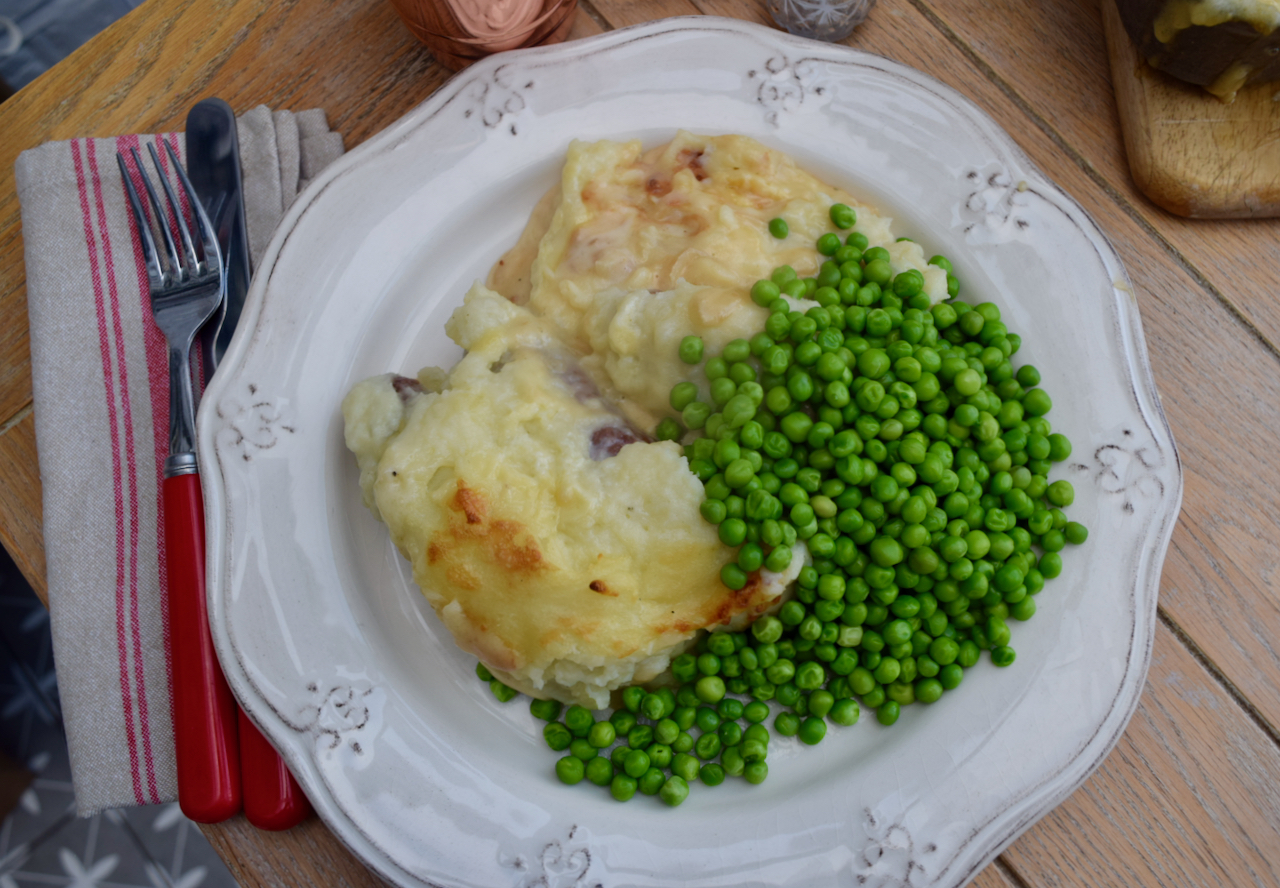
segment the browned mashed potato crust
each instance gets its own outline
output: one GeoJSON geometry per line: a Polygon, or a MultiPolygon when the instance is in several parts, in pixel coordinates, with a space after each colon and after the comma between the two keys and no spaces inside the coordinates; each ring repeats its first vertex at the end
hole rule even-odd
{"type": "Polygon", "coordinates": [[[681,132],[671,143],[645,152],[638,142],[573,143],[559,183],[540,203],[518,243],[493,269],[488,288],[477,283],[445,329],[468,353],[452,371],[422,370],[417,381],[385,375],[358,384],[343,403],[347,443],[360,463],[365,502],[386,525],[424,594],[462,648],[476,655],[507,684],[534,695],[603,708],[612,689],[655,678],[701,629],[742,626],[778,602],[806,559],[801,543],[785,576],[758,571],[738,593],[721,584],[719,570],[732,554],[698,513],[704,492],[677,443],[650,440],[659,419],[674,414],[666,400],[673,384],[688,379],[707,389],[702,372],[676,359],[679,340],[691,332],[703,337],[710,353],[759,330],[767,314],[749,298],[749,286],[783,263],[806,275],[818,270],[813,241],[832,227],[827,212],[834,201],[857,209],[857,230],[889,251],[894,271],[919,268],[934,299],[945,293],[945,272],[927,264],[919,246],[897,240],[877,210],[807,175],[785,155],[741,136],[703,137],[681,132]],[[766,226],[775,215],[789,220],[790,237],[774,239],[766,226]]]}

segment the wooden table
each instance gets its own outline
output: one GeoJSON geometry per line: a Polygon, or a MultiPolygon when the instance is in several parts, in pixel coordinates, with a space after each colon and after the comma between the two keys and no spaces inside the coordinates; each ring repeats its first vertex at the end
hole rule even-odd
{"type": "MultiPolygon", "coordinates": [[[[1280,646],[1280,449],[1273,452],[1280,420],[1280,222],[1191,222],[1156,209],[1134,189],[1123,155],[1097,0],[882,0],[848,43],[922,69],[961,91],[992,115],[1048,175],[1082,203],[1112,240],[1136,284],[1152,365],[1187,474],[1183,510],[1165,563],[1153,660],[1142,702],[1120,744],[1080,790],[1016,841],[973,884],[983,886],[1280,886],[1280,646]]],[[[45,588],[19,210],[12,179],[15,155],[46,140],[181,128],[187,108],[200,98],[218,94],[240,111],[260,103],[293,110],[323,106],[350,147],[373,135],[429,95],[450,76],[406,36],[385,0],[221,0],[215,3],[149,0],[0,107],[0,538],[39,593],[45,588]]],[[[239,820],[204,830],[242,885],[379,885],[315,819],[284,835],[261,833],[239,820]]],[[[582,0],[573,38],[669,15],[712,14],[769,22],[762,0],[582,0]]]]}

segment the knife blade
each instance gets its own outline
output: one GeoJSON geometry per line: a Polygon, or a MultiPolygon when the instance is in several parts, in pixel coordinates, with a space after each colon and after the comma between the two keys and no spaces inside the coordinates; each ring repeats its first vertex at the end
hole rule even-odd
{"type": "MultiPolygon", "coordinates": [[[[240,317],[251,274],[242,190],[242,174],[235,116],[227,102],[212,97],[196,104],[189,113],[186,127],[188,174],[198,198],[212,221],[225,260],[225,296],[222,307],[201,332],[201,347],[204,381],[211,379],[226,351],[240,317]]],[[[252,824],[262,829],[281,830],[295,826],[311,812],[311,805],[275,749],[241,710],[238,717],[241,793],[245,815],[252,824]]]]}
{"type": "Polygon", "coordinates": [[[189,112],[186,125],[188,172],[193,186],[213,224],[223,253],[226,275],[226,295],[221,308],[203,329],[201,335],[201,356],[205,383],[211,377],[226,351],[242,311],[251,276],[250,260],[242,190],[242,173],[235,116],[229,105],[221,99],[211,98],[197,103],[189,112]]]}

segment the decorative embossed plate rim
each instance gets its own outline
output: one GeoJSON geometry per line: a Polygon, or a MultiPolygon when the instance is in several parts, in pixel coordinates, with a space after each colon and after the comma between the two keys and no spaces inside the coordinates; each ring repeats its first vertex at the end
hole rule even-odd
{"type": "Polygon", "coordinates": [[[1132,289],[1113,249],[1081,208],[1044,177],[985,114],[948,87],[897,63],[736,21],[708,17],[663,20],[573,43],[487,59],[457,76],[414,111],[328,169],[290,210],[258,272],[237,337],[202,406],[198,425],[209,538],[209,591],[214,637],[229,681],[250,715],[276,744],[335,833],[382,876],[399,885],[783,885],[958,886],[1085,779],[1115,743],[1136,706],[1149,662],[1160,568],[1182,497],[1182,469],[1150,373],[1132,289]],[[639,137],[657,143],[679,127],[748,134],[789,151],[808,169],[879,204],[930,251],[951,255],[968,291],[999,303],[1060,401],[1050,418],[1073,438],[1077,451],[1059,472],[1077,484],[1074,514],[1091,526],[1091,541],[1065,556],[1067,570],[1041,594],[1038,619],[1014,627],[1019,663],[1002,671],[986,663],[968,672],[963,693],[907,710],[896,727],[884,730],[869,717],[809,750],[776,738],[769,782],[698,790],[675,812],[643,798],[621,806],[599,793],[559,786],[526,707],[496,705],[426,607],[381,527],[360,507],[353,462],[343,448],[339,403],[348,386],[367,374],[451,362],[459,354],[439,328],[466,288],[514,239],[536,197],[552,183],[569,137],[639,137]]]}

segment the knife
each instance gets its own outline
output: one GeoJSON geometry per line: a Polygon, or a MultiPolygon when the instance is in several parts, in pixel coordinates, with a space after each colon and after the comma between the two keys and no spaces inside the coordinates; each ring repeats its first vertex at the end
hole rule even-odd
{"type": "MultiPolygon", "coordinates": [[[[212,221],[225,261],[225,296],[222,306],[201,332],[201,354],[204,382],[208,383],[226,351],[242,310],[251,275],[242,189],[242,175],[235,116],[227,102],[213,97],[197,103],[188,114],[186,126],[188,176],[199,199],[212,221]]],[[[296,825],[312,811],[309,802],[274,748],[241,710],[238,717],[241,791],[246,818],[261,829],[282,830],[296,825]]]]}

